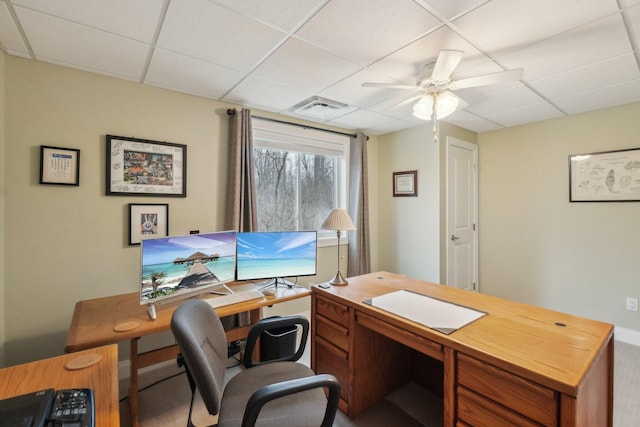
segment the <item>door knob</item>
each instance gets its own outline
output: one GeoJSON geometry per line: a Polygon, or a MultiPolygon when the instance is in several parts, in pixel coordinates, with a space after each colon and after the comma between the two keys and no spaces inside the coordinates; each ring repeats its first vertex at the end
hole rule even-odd
{"type": "Polygon", "coordinates": [[[451,241],[452,241],[456,242],[455,241],[460,239],[460,237],[459,236],[451,235],[451,241]]]}

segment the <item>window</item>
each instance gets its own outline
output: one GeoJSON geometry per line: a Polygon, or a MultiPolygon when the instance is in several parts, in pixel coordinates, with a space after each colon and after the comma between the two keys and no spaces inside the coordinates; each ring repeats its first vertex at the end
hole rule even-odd
{"type": "Polygon", "coordinates": [[[276,122],[254,118],[253,123],[254,151],[254,171],[257,205],[258,231],[318,230],[322,238],[324,233],[331,238],[335,232],[319,230],[322,223],[332,208],[346,206],[347,194],[347,172],[349,140],[348,136],[276,122]]]}

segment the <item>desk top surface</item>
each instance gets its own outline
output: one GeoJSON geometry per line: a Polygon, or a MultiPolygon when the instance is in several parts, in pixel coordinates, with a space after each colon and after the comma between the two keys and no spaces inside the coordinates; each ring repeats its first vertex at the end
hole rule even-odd
{"type": "Polygon", "coordinates": [[[77,387],[90,388],[94,389],[96,427],[110,427],[119,425],[118,377],[117,358],[117,345],[111,345],[96,348],[86,351],[65,355],[0,369],[0,399],[11,397],[50,388],[58,390],[77,387]],[[67,363],[80,357],[97,355],[101,357],[99,361],[89,367],[71,370],[66,368],[67,363]]]}
{"type": "MultiPolygon", "coordinates": [[[[183,300],[156,305],[157,316],[154,321],[148,316],[146,305],[139,304],[139,293],[135,292],[81,301],[76,303],[65,346],[65,352],[73,352],[135,338],[169,329],[172,315],[176,308],[183,300]],[[122,325],[136,326],[120,331],[115,331],[122,325]]],[[[294,287],[278,286],[274,295],[268,295],[262,300],[254,300],[216,308],[217,314],[221,317],[257,309],[286,301],[303,297],[310,294],[310,290],[303,287],[294,287]]],[[[257,285],[250,283],[234,283],[229,285],[232,290],[237,291],[257,289],[257,285]]],[[[212,294],[202,294],[200,298],[214,298],[212,294]]]]}
{"type": "Polygon", "coordinates": [[[357,310],[377,317],[446,346],[538,381],[570,394],[576,394],[582,379],[593,362],[613,338],[613,325],[606,323],[528,305],[491,296],[431,283],[387,272],[379,272],[347,279],[349,284],[343,287],[333,287],[327,290],[313,286],[313,292],[331,297],[336,296],[357,310]],[[488,314],[448,335],[363,303],[368,299],[401,289],[407,289],[429,296],[485,312],[488,314]]]}

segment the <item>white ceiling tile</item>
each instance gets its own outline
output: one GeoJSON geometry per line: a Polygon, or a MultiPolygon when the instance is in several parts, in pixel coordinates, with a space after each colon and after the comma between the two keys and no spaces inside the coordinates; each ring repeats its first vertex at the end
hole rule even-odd
{"type": "Polygon", "coordinates": [[[365,66],[395,51],[441,25],[432,15],[411,0],[333,0],[327,5],[296,33],[297,37],[359,65],[365,66]]]}
{"type": "Polygon", "coordinates": [[[40,60],[67,66],[74,66],[82,69],[136,80],[140,78],[148,55],[149,47],[142,43],[81,25],[68,22],[55,17],[23,8],[16,8],[16,12],[21,21],[35,55],[40,60]],[[55,37],[50,36],[55,33],[55,37]]]}
{"type": "Polygon", "coordinates": [[[503,126],[478,116],[461,111],[453,115],[444,119],[443,122],[449,123],[474,132],[480,133],[503,128],[503,126]]]}
{"type": "Polygon", "coordinates": [[[604,83],[608,86],[627,82],[638,78],[638,66],[633,53],[624,55],[563,73],[554,75],[547,78],[531,82],[530,85],[542,95],[551,100],[571,95],[594,90],[596,88],[601,87],[604,83]]]}
{"type": "Polygon", "coordinates": [[[5,2],[0,2],[0,45],[13,54],[17,54],[19,53],[26,56],[30,54],[13,20],[5,2]]]}
{"type": "Polygon", "coordinates": [[[275,82],[300,88],[306,88],[312,91],[317,92],[354,73],[360,68],[356,65],[297,39],[291,38],[255,70],[255,75],[275,82]]]}
{"type": "Polygon", "coordinates": [[[471,112],[478,115],[486,115],[514,108],[518,108],[539,103],[543,101],[540,97],[523,85],[518,85],[516,87],[498,92],[496,92],[484,97],[474,99],[466,109],[471,112]]]}
{"type": "Polygon", "coordinates": [[[640,101],[640,79],[634,81],[608,87],[601,88],[588,92],[569,96],[557,99],[554,102],[561,108],[569,114],[577,114],[589,111],[611,107],[640,101]]]}
{"type": "Polygon", "coordinates": [[[636,4],[632,7],[628,7],[628,16],[632,26],[632,30],[636,37],[636,42],[640,42],[639,37],[640,39],[640,0],[637,0],[636,4]]]}
{"type": "Polygon", "coordinates": [[[428,10],[434,10],[437,12],[436,16],[441,16],[446,19],[452,19],[460,15],[468,12],[491,0],[458,0],[454,1],[448,0],[426,0],[421,3],[428,4],[428,10]]]}
{"type": "Polygon", "coordinates": [[[305,99],[313,95],[313,92],[306,92],[299,89],[266,80],[253,76],[249,76],[233,89],[225,98],[225,100],[247,106],[263,109],[269,111],[285,111],[305,99]]]}
{"type": "Polygon", "coordinates": [[[493,0],[454,21],[454,25],[461,31],[462,35],[473,40],[480,49],[493,51],[498,54],[502,49],[512,49],[518,46],[523,47],[540,40],[566,31],[606,15],[618,12],[616,0],[560,0],[493,0]]]}
{"type": "Polygon", "coordinates": [[[547,103],[543,102],[519,108],[510,109],[486,115],[486,118],[491,121],[498,123],[505,127],[521,125],[527,123],[534,122],[556,118],[563,116],[563,113],[558,110],[547,103]]]}
{"type": "Polygon", "coordinates": [[[474,69],[477,74],[481,74],[493,72],[502,71],[502,69],[488,59],[468,42],[461,38],[448,28],[443,27],[423,37],[391,55],[370,66],[369,69],[406,84],[415,84],[425,71],[425,65],[434,63],[442,49],[457,50],[464,52],[463,58],[454,72],[454,77],[471,77],[465,74],[465,70],[474,69]],[[484,69],[480,68],[484,64],[484,69]]]}
{"type": "Polygon", "coordinates": [[[211,98],[219,98],[232,88],[241,79],[242,75],[236,71],[192,58],[183,56],[156,47],[151,61],[145,82],[153,85],[178,91],[211,98]]]}
{"type": "Polygon", "coordinates": [[[158,41],[160,47],[189,56],[242,71],[247,71],[252,67],[256,65],[279,43],[284,39],[285,33],[244,17],[206,0],[181,0],[171,2],[158,41]]]}
{"type": "Polygon", "coordinates": [[[159,23],[164,1],[154,0],[49,0],[45,1],[39,0],[12,0],[13,4],[22,6],[48,14],[76,23],[92,27],[147,43],[151,43],[159,23]]]}
{"type": "Polygon", "coordinates": [[[625,30],[621,17],[617,15],[613,15],[528,46],[511,49],[506,53],[496,55],[499,60],[511,68],[524,67],[524,78],[528,80],[537,80],[551,75],[580,67],[631,52],[632,48],[625,30]]]}
{"type": "Polygon", "coordinates": [[[406,128],[415,126],[415,124],[397,119],[381,114],[364,110],[357,110],[330,122],[337,126],[343,126],[355,130],[361,130],[374,135],[378,135],[406,128]]]}
{"type": "Polygon", "coordinates": [[[268,25],[273,26],[285,32],[289,33],[302,23],[308,20],[327,0],[271,0],[267,1],[209,0],[245,16],[268,25]]]}
{"type": "Polygon", "coordinates": [[[401,91],[393,89],[369,87],[363,87],[362,84],[366,82],[387,83],[394,84],[399,83],[387,77],[369,70],[363,70],[352,75],[332,86],[320,92],[320,96],[339,101],[351,105],[364,108],[377,104],[394,95],[406,93],[406,91],[401,91]]]}

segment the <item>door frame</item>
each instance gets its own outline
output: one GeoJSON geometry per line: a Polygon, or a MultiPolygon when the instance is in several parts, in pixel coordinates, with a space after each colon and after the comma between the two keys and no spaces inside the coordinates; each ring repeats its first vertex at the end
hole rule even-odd
{"type": "Polygon", "coordinates": [[[453,145],[469,150],[473,152],[473,181],[472,190],[474,193],[474,202],[472,203],[474,228],[473,233],[474,237],[472,246],[473,256],[473,274],[474,291],[479,292],[480,283],[479,282],[479,263],[478,250],[479,236],[478,229],[479,229],[478,218],[478,145],[451,136],[447,136],[446,141],[445,172],[446,187],[445,202],[445,234],[444,239],[446,264],[445,262],[445,283],[448,283],[450,262],[449,251],[449,237],[451,234],[449,220],[449,201],[451,189],[449,179],[449,166],[450,150],[453,145]]]}

